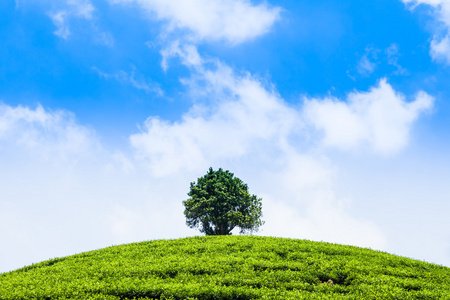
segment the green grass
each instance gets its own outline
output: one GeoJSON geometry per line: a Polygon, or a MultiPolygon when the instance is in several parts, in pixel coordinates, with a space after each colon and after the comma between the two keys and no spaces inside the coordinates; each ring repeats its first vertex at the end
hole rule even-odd
{"type": "Polygon", "coordinates": [[[362,248],[302,240],[247,236],[215,236],[153,241],[111,247],[67,257],[54,259],[26,267],[12,272],[0,274],[0,299],[176,299],[450,299],[450,268],[445,267],[362,248]]]}

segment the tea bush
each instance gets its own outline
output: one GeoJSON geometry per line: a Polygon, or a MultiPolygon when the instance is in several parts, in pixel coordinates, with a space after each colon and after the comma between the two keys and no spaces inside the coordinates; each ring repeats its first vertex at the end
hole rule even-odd
{"type": "Polygon", "coordinates": [[[116,246],[67,257],[49,260],[7,273],[0,274],[0,299],[151,299],[382,299],[450,299],[450,268],[363,248],[302,240],[248,236],[207,236],[170,240],[160,240],[116,246]]]}

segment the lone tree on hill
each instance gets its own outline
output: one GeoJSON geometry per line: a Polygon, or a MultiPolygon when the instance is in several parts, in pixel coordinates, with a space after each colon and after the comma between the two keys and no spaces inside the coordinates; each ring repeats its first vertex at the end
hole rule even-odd
{"type": "Polygon", "coordinates": [[[215,172],[211,167],[205,176],[198,178],[197,183],[191,181],[190,186],[189,199],[183,201],[185,208],[186,224],[191,228],[197,228],[207,235],[229,235],[235,227],[240,227],[240,233],[256,231],[265,222],[261,221],[262,211],[262,199],[254,195],[249,194],[247,185],[228,170],[224,171],[220,168],[215,172]]]}

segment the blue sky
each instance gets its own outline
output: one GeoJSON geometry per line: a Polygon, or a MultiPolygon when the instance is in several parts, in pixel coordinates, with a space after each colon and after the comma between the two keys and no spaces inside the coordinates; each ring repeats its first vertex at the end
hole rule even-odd
{"type": "Polygon", "coordinates": [[[161,238],[174,238],[199,234],[184,224],[182,201],[186,198],[190,182],[203,175],[210,166],[228,169],[249,184],[250,191],[263,198],[264,225],[257,234],[317,240],[362,246],[450,266],[449,114],[450,110],[450,4],[444,0],[303,1],[195,0],[8,0],[0,2],[0,244],[0,273],[38,261],[122,243],[161,238]]]}

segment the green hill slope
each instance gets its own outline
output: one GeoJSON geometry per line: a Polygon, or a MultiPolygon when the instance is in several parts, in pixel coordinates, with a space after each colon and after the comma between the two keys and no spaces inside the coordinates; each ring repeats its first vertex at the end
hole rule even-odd
{"type": "Polygon", "coordinates": [[[0,275],[0,299],[282,299],[450,299],[450,268],[436,265],[362,248],[301,240],[247,236],[216,236],[152,241],[111,247],[67,257],[54,259],[0,275]]]}

